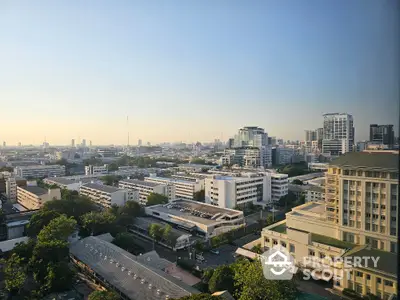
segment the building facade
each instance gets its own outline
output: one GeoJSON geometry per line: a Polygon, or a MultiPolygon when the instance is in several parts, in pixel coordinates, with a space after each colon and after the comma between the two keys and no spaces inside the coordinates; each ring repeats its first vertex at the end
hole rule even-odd
{"type": "Polygon", "coordinates": [[[151,175],[150,177],[145,177],[145,182],[149,182],[156,183],[169,186],[175,186],[175,192],[174,190],[175,195],[172,195],[173,190],[170,187],[171,199],[178,198],[192,200],[194,199],[194,193],[201,191],[204,186],[204,179],[196,179],[195,181],[178,179],[173,178],[159,177],[151,175]]]}
{"type": "Polygon", "coordinates": [[[138,192],[138,200],[141,205],[146,205],[148,196],[153,193],[161,194],[162,195],[167,196],[169,200],[175,199],[175,186],[168,185],[145,181],[133,179],[124,179],[119,182],[119,188],[132,190],[138,192]]]}
{"type": "Polygon", "coordinates": [[[330,113],[328,114],[323,114],[324,120],[322,147],[322,153],[329,153],[332,155],[337,156],[349,152],[353,151],[354,141],[354,135],[353,116],[349,114],[343,113],[330,113]]]}
{"type": "Polygon", "coordinates": [[[393,149],[393,146],[395,143],[393,125],[383,125],[371,124],[370,127],[370,136],[369,141],[376,144],[380,144],[388,146],[389,149],[393,149]]]}
{"type": "Polygon", "coordinates": [[[106,165],[101,166],[97,166],[91,165],[85,166],[85,175],[98,175],[107,174],[108,172],[108,165],[104,164],[106,165]]]}
{"type": "Polygon", "coordinates": [[[109,208],[113,205],[122,206],[128,201],[137,201],[139,195],[137,191],[117,188],[112,186],[102,185],[91,183],[87,183],[89,184],[81,185],[79,193],[81,195],[89,197],[90,199],[100,207],[105,208],[109,208]]]}
{"type": "Polygon", "coordinates": [[[57,200],[61,199],[61,193],[60,189],[46,189],[35,186],[25,186],[21,187],[17,186],[17,202],[24,207],[29,210],[34,210],[39,209],[47,202],[53,200],[57,200]]]}
{"type": "Polygon", "coordinates": [[[14,173],[18,176],[22,178],[35,178],[54,177],[65,176],[65,166],[61,165],[37,165],[33,166],[23,166],[15,167],[14,169],[14,173]]]}

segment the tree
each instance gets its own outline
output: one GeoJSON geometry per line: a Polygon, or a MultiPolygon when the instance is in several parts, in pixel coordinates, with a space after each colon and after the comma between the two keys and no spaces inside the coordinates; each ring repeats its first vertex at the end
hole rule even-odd
{"type": "Polygon", "coordinates": [[[266,220],[266,226],[272,225],[275,221],[273,216],[271,215],[269,215],[266,220]]]}
{"type": "Polygon", "coordinates": [[[118,164],[116,163],[110,163],[108,166],[108,171],[117,171],[119,168],[118,164]]]}
{"type": "Polygon", "coordinates": [[[48,225],[43,228],[38,235],[38,242],[41,242],[53,240],[61,240],[66,241],[67,239],[75,230],[77,223],[74,218],[65,216],[66,215],[62,215],[50,221],[48,225]]]}
{"type": "Polygon", "coordinates": [[[28,225],[27,226],[27,236],[32,237],[36,237],[43,228],[47,225],[54,219],[60,216],[60,215],[57,211],[47,210],[40,210],[40,211],[33,215],[30,220],[28,225]]]}
{"type": "Polygon", "coordinates": [[[6,290],[10,292],[13,295],[18,294],[21,289],[24,285],[27,277],[23,265],[23,261],[17,254],[13,253],[9,259],[0,261],[3,264],[5,264],[3,272],[5,277],[5,286],[6,290]]]}
{"type": "Polygon", "coordinates": [[[83,236],[88,235],[97,235],[109,232],[113,226],[117,217],[108,211],[104,211],[102,212],[90,212],[82,216],[81,219],[82,227],[80,232],[83,236]]]}
{"type": "Polygon", "coordinates": [[[212,268],[208,268],[204,270],[202,277],[202,281],[207,284],[209,283],[209,281],[211,278],[215,270],[212,268]]]}
{"type": "Polygon", "coordinates": [[[100,178],[106,186],[107,185],[116,185],[122,178],[122,176],[110,175],[106,175],[100,178]]]}
{"type": "Polygon", "coordinates": [[[205,190],[203,189],[194,193],[194,197],[193,197],[195,201],[204,202],[205,200],[205,190]]]}
{"type": "Polygon", "coordinates": [[[66,200],[73,200],[79,197],[79,195],[78,191],[71,190],[65,189],[61,189],[61,199],[66,200]]]}
{"type": "Polygon", "coordinates": [[[163,234],[163,228],[158,224],[153,223],[153,224],[150,225],[148,230],[149,234],[149,236],[153,238],[154,241],[158,241],[162,238],[163,234]]]}
{"type": "Polygon", "coordinates": [[[133,217],[138,217],[144,215],[144,211],[140,204],[134,201],[127,201],[124,206],[120,207],[119,210],[120,215],[127,215],[133,217]]]}
{"type": "Polygon", "coordinates": [[[158,205],[159,204],[164,204],[168,203],[168,198],[167,196],[156,193],[152,193],[147,197],[147,201],[146,206],[158,205]]]}
{"type": "Polygon", "coordinates": [[[3,210],[0,208],[0,225],[4,224],[6,220],[6,218],[3,210]]]}
{"type": "Polygon", "coordinates": [[[241,261],[236,264],[231,265],[234,271],[235,298],[239,300],[267,299],[288,300],[295,300],[297,296],[297,290],[294,284],[294,281],[272,280],[267,280],[264,276],[260,260],[251,262],[245,261],[241,261]]]}
{"type": "Polygon", "coordinates": [[[32,238],[30,238],[26,243],[22,242],[21,243],[17,243],[13,250],[12,249],[12,253],[15,253],[21,260],[24,264],[28,263],[33,254],[33,251],[36,245],[36,240],[32,238]]]}
{"type": "Polygon", "coordinates": [[[75,273],[69,268],[67,261],[62,261],[57,263],[49,263],[47,266],[47,274],[45,280],[44,286],[42,286],[42,290],[46,291],[47,293],[52,292],[61,292],[70,289],[73,283],[75,273]]]}
{"type": "Polygon", "coordinates": [[[98,211],[97,206],[87,197],[83,196],[79,196],[75,197],[73,193],[70,193],[71,197],[68,199],[55,200],[49,201],[45,203],[43,209],[46,210],[51,210],[59,212],[60,214],[64,214],[70,217],[74,217],[80,224],[80,217],[86,213],[94,211],[98,211]]]}
{"type": "Polygon", "coordinates": [[[142,253],[145,252],[143,248],[135,243],[135,239],[133,235],[129,233],[125,232],[117,234],[112,243],[121,248],[125,250],[134,254],[142,253]]]}
{"type": "Polygon", "coordinates": [[[119,300],[121,299],[118,294],[117,294],[113,291],[94,291],[89,295],[88,300],[119,300]]]}
{"type": "Polygon", "coordinates": [[[169,244],[171,243],[171,236],[170,236],[172,228],[168,223],[163,229],[162,235],[162,239],[169,244]]]}
{"type": "Polygon", "coordinates": [[[294,179],[292,182],[292,184],[299,185],[303,185],[303,182],[302,181],[298,179],[294,179]]]}
{"type": "Polygon", "coordinates": [[[227,265],[223,265],[216,268],[208,283],[209,285],[209,291],[212,293],[219,291],[228,290],[231,294],[234,290],[234,273],[232,269],[228,266],[227,265]]]}

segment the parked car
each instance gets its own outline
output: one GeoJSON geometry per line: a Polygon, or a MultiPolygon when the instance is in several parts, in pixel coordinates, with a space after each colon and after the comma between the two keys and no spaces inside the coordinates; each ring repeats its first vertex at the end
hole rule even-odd
{"type": "Polygon", "coordinates": [[[220,254],[219,250],[213,249],[211,249],[210,252],[214,254],[219,255],[220,254]]]}

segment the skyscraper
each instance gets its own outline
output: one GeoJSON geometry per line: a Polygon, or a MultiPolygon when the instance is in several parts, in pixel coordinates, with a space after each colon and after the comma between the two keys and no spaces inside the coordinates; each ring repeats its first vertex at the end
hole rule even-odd
{"type": "Polygon", "coordinates": [[[92,140],[89,141],[89,146],[92,147],[92,140]]]}
{"type": "Polygon", "coordinates": [[[142,140],[140,139],[138,139],[138,146],[142,146],[142,140]]]}
{"type": "Polygon", "coordinates": [[[393,148],[394,143],[395,139],[394,138],[394,134],[393,125],[383,125],[371,124],[370,127],[370,139],[369,137],[370,142],[386,145],[390,148],[389,149],[393,148]]]}
{"type": "Polygon", "coordinates": [[[305,142],[311,142],[316,140],[317,138],[316,139],[317,131],[315,130],[305,130],[305,142]]]}
{"type": "Polygon", "coordinates": [[[329,113],[324,115],[323,131],[322,150],[323,153],[330,153],[331,155],[336,156],[349,152],[353,151],[354,141],[354,135],[353,116],[349,114],[345,113],[329,113]]]}
{"type": "Polygon", "coordinates": [[[86,147],[86,140],[84,139],[82,139],[82,147],[86,147]]]}
{"type": "Polygon", "coordinates": [[[75,147],[75,139],[72,139],[71,142],[71,147],[75,147]]]}

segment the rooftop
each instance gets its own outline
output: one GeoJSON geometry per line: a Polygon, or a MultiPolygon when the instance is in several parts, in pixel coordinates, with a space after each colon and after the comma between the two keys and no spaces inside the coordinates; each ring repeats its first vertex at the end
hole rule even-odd
{"type": "Polygon", "coordinates": [[[364,269],[371,269],[374,271],[379,271],[390,274],[396,277],[397,271],[397,264],[395,263],[397,260],[397,254],[395,253],[373,249],[364,248],[358,251],[356,251],[350,254],[344,256],[353,257],[379,257],[376,268],[372,264],[369,268],[367,265],[364,269]]]}
{"type": "Polygon", "coordinates": [[[286,222],[281,224],[280,224],[274,227],[269,229],[269,230],[274,231],[280,233],[286,234],[287,232],[286,222]]]}
{"type": "Polygon", "coordinates": [[[339,240],[326,236],[311,233],[311,238],[313,242],[315,242],[327,245],[338,248],[343,249],[353,248],[355,245],[351,243],[344,241],[339,240]]]}
{"type": "Polygon", "coordinates": [[[88,183],[86,184],[85,184],[81,187],[87,187],[93,189],[94,189],[108,193],[112,193],[123,190],[112,186],[99,184],[92,183],[88,183]]]}
{"type": "Polygon", "coordinates": [[[40,187],[34,186],[25,186],[21,187],[17,187],[24,190],[25,190],[38,196],[44,195],[48,193],[48,190],[40,187]]]}
{"type": "Polygon", "coordinates": [[[124,179],[119,181],[121,182],[119,183],[130,183],[138,185],[144,185],[142,186],[153,187],[158,186],[161,184],[152,182],[145,181],[134,179],[124,179]]]}
{"type": "Polygon", "coordinates": [[[331,166],[348,167],[376,168],[394,170],[398,171],[399,161],[399,155],[390,151],[386,152],[388,153],[382,152],[364,151],[366,152],[350,152],[343,155],[336,159],[330,163],[331,166]]]}
{"type": "Polygon", "coordinates": [[[152,176],[151,177],[147,177],[144,179],[148,182],[147,180],[150,180],[155,179],[153,180],[167,181],[172,183],[176,182],[176,183],[193,184],[195,183],[193,181],[180,179],[164,177],[152,176]]]}
{"type": "Polygon", "coordinates": [[[160,270],[149,266],[137,260],[135,256],[124,250],[110,243],[92,236],[90,236],[75,243],[70,246],[70,253],[87,265],[95,272],[100,275],[128,297],[133,300],[141,299],[152,300],[158,300],[164,298],[168,295],[170,299],[175,299],[199,293],[197,290],[160,270]]]}
{"type": "Polygon", "coordinates": [[[307,205],[302,206],[301,205],[300,210],[315,213],[320,214],[324,214],[325,210],[325,208],[324,204],[312,202],[308,203],[307,204],[307,205]]]}
{"type": "Polygon", "coordinates": [[[32,165],[30,166],[17,166],[16,169],[21,169],[25,170],[34,169],[39,169],[56,168],[65,168],[65,166],[63,165],[32,165]]]}

